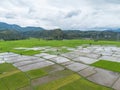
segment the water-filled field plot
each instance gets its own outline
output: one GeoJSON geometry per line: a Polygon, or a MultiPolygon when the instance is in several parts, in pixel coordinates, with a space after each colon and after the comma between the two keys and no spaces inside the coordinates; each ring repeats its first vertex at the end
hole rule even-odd
{"type": "Polygon", "coordinates": [[[72,48],[64,47],[70,50],[69,52],[61,53],[58,52],[56,48],[54,49],[55,48],[49,49],[52,47],[45,47],[19,48],[19,47],[15,49],[39,50],[43,50],[45,51],[49,50],[53,50],[56,51],[56,54],[45,52],[38,53],[31,56],[13,53],[11,52],[0,53],[0,84],[4,87],[0,87],[1,89],[10,90],[17,90],[15,89],[25,90],[29,89],[34,90],[68,90],[70,86],[72,90],[72,84],[74,85],[75,84],[78,88],[83,88],[83,90],[87,90],[87,88],[91,88],[91,90],[101,90],[101,89],[105,90],[109,90],[114,89],[119,90],[120,86],[119,85],[120,80],[119,76],[120,76],[119,70],[120,62],[120,57],[119,52],[120,54],[120,49],[119,47],[111,46],[105,46],[95,45],[84,47],[80,46],[75,48],[72,48]],[[16,85],[15,83],[18,79],[18,83],[16,85]],[[84,85],[81,84],[85,83],[84,84],[84,85]],[[86,85],[86,87],[83,86],[86,85]]]}

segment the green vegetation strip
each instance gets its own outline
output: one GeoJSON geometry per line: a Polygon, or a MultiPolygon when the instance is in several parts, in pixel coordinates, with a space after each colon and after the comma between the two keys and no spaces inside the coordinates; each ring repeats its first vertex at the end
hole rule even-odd
{"type": "Polygon", "coordinates": [[[1,45],[0,50],[0,52],[4,52],[11,51],[15,48],[22,47],[34,47],[45,46],[60,47],[62,46],[73,47],[79,46],[85,44],[100,45],[113,45],[120,46],[120,42],[112,41],[101,41],[95,42],[92,40],[53,40],[49,41],[45,40],[33,39],[26,39],[28,40],[23,40],[9,41],[0,41],[0,47],[1,45]]]}
{"type": "Polygon", "coordinates": [[[67,84],[79,79],[80,78],[82,78],[80,76],[76,74],[74,74],[67,76],[67,77],[56,80],[46,84],[36,87],[36,90],[55,90],[67,84]]]}
{"type": "Polygon", "coordinates": [[[3,74],[8,73],[6,72],[16,71],[18,69],[11,64],[7,63],[2,63],[4,64],[0,64],[0,75],[3,74]]]}
{"type": "Polygon", "coordinates": [[[7,63],[2,63],[4,64],[0,64],[0,78],[3,78],[14,74],[20,72],[20,70],[19,70],[11,64],[7,63]]]}
{"type": "Polygon", "coordinates": [[[52,67],[48,67],[40,69],[32,70],[24,73],[19,71],[19,70],[10,64],[6,63],[2,64],[0,64],[0,69],[2,73],[0,74],[4,77],[1,77],[0,82],[0,90],[14,90],[19,89],[24,90],[28,89],[29,90],[31,88],[30,83],[33,84],[29,79],[29,77],[34,80],[34,79],[43,77],[43,76],[47,75],[51,76],[52,77],[56,77],[56,79],[42,84],[37,86],[36,85],[34,86],[35,90],[88,90],[86,89],[93,90],[109,90],[111,89],[98,85],[97,85],[82,78],[78,75],[72,72],[73,71],[65,70],[56,72],[49,74],[48,74],[47,69],[48,71],[51,70],[55,69],[52,67]],[[8,69],[7,67],[8,65],[8,69]]]}
{"type": "Polygon", "coordinates": [[[3,81],[0,79],[0,90],[8,90],[8,89],[5,85],[3,81]]]}
{"type": "Polygon", "coordinates": [[[46,53],[55,55],[60,54],[66,53],[71,51],[66,49],[68,48],[59,48],[58,50],[54,51],[50,50],[45,52],[46,53]]]}
{"type": "MultiPolygon", "coordinates": [[[[20,72],[18,73],[17,73],[13,75],[2,78],[2,79],[7,87],[10,89],[8,90],[15,90],[21,87],[23,87],[29,84],[29,80],[28,79],[25,75],[24,73],[20,72]]],[[[5,89],[0,89],[0,90],[4,90],[5,89]]],[[[3,85],[2,88],[4,87],[3,85]]]]}
{"type": "Polygon", "coordinates": [[[31,55],[29,56],[33,55],[38,54],[41,52],[38,50],[16,50],[14,49],[9,51],[11,52],[23,55],[31,55]]]}
{"type": "Polygon", "coordinates": [[[12,75],[16,73],[21,72],[20,70],[14,70],[16,71],[6,72],[2,74],[0,74],[0,78],[6,77],[12,75]]]}
{"type": "Polygon", "coordinates": [[[102,86],[96,84],[89,81],[85,79],[81,78],[82,79],[79,79],[75,81],[60,88],[57,90],[112,90],[112,89],[102,86]]]}
{"type": "Polygon", "coordinates": [[[48,73],[41,69],[37,69],[35,70],[31,70],[26,72],[31,79],[39,78],[44,76],[48,74],[48,73]]]}
{"type": "Polygon", "coordinates": [[[21,87],[23,87],[29,84],[29,81],[27,76],[22,72],[15,67],[11,64],[7,63],[2,63],[4,64],[0,64],[0,73],[1,71],[0,76],[0,90],[9,90],[7,89],[11,90],[15,90],[21,87]]]}
{"type": "Polygon", "coordinates": [[[109,70],[117,72],[120,72],[120,63],[118,62],[114,62],[106,60],[102,60],[98,61],[90,65],[97,67],[109,70]]]}

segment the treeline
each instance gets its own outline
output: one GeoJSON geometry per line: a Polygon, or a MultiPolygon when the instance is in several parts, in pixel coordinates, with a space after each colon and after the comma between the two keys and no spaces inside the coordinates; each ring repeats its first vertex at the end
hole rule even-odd
{"type": "Polygon", "coordinates": [[[107,31],[75,31],[73,30],[71,31],[67,30],[69,31],[64,31],[64,35],[65,34],[64,38],[69,39],[87,39],[100,40],[119,40],[120,37],[120,33],[119,32],[107,31]]]}
{"type": "Polygon", "coordinates": [[[59,29],[54,29],[56,30],[48,30],[34,31],[24,32],[24,35],[26,38],[31,37],[36,38],[40,38],[48,40],[60,40],[64,39],[64,31],[63,31],[59,29]]]}
{"type": "Polygon", "coordinates": [[[107,31],[87,31],[71,30],[64,30],[64,31],[60,29],[48,30],[37,30],[27,31],[23,32],[15,30],[10,30],[6,29],[8,30],[0,30],[0,40],[17,40],[31,38],[31,37],[34,38],[40,38],[48,40],[56,40],[71,39],[86,39],[101,40],[119,40],[120,38],[120,34],[119,32],[107,31]]]}
{"type": "Polygon", "coordinates": [[[16,40],[25,39],[24,35],[22,33],[15,30],[0,30],[0,40],[16,40]]]}

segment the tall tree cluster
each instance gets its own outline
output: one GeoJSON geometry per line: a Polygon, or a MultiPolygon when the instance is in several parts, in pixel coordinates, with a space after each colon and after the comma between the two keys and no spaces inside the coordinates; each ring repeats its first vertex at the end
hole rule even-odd
{"type": "Polygon", "coordinates": [[[0,40],[17,40],[31,38],[31,37],[34,38],[38,38],[48,40],[56,40],[71,39],[86,39],[101,40],[120,40],[120,34],[119,32],[107,31],[88,31],[72,30],[63,30],[59,29],[49,30],[35,30],[25,31],[23,32],[15,30],[10,30],[6,29],[4,30],[0,30],[0,40]]]}

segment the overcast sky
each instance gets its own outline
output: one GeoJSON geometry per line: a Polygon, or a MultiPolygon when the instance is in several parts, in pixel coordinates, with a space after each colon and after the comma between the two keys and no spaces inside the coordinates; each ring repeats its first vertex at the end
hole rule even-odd
{"type": "Polygon", "coordinates": [[[100,28],[104,28],[108,27],[109,28],[120,27],[120,0],[1,0],[0,3],[0,22],[6,22],[12,24],[17,24],[23,26],[37,26],[42,27],[48,29],[58,28],[65,29],[83,29],[100,28]]]}

